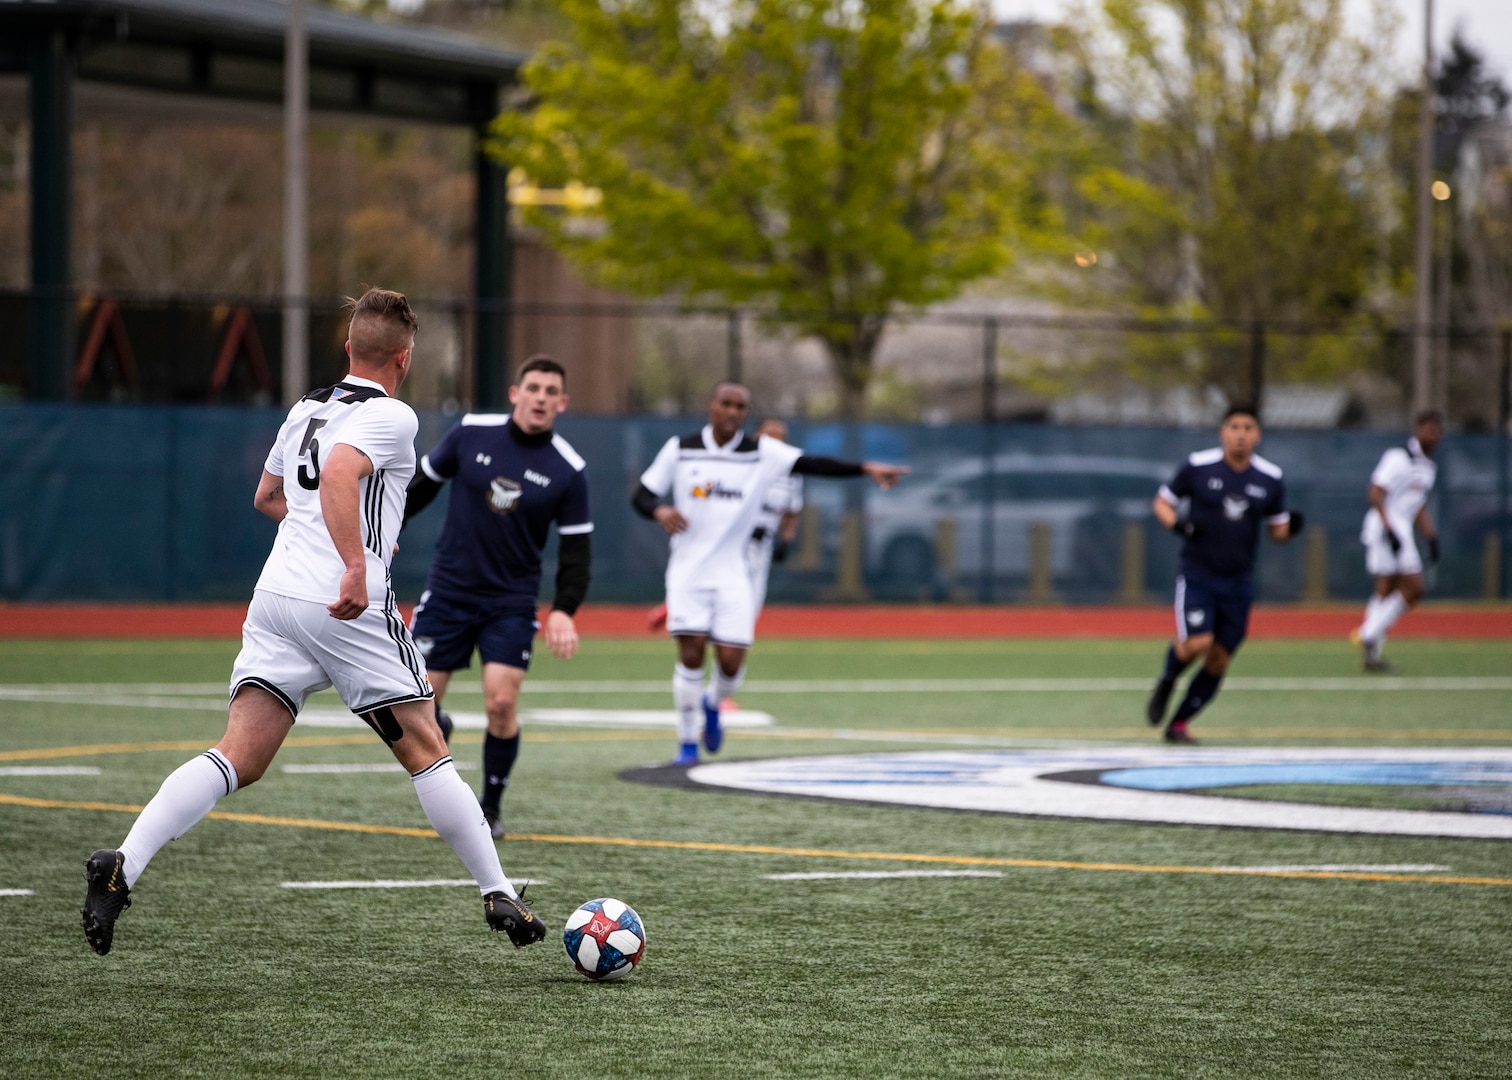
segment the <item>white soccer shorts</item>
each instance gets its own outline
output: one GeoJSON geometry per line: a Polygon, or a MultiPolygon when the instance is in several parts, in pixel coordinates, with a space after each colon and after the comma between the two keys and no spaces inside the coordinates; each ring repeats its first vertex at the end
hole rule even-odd
{"type": "Polygon", "coordinates": [[[277,696],[296,717],[310,694],[334,686],[345,705],[355,713],[365,713],[386,706],[434,697],[422,660],[398,611],[369,606],[355,621],[335,620],[323,604],[256,590],[243,626],[243,644],[233,668],[230,685],[232,698],[242,685],[253,684],[277,696]]]}
{"type": "Polygon", "coordinates": [[[1365,543],[1367,571],[1374,577],[1405,575],[1417,575],[1423,573],[1423,563],[1413,538],[1409,537],[1403,540],[1400,552],[1393,552],[1385,538],[1378,538],[1365,543]]]}
{"type": "Polygon", "coordinates": [[[756,609],[749,580],[743,577],[712,586],[667,588],[667,626],[670,636],[695,635],[707,636],[716,644],[747,648],[753,644],[756,609]]]}
{"type": "Polygon", "coordinates": [[[772,559],[772,543],[768,540],[759,541],[750,540],[746,548],[746,561],[752,595],[753,619],[758,619],[766,598],[772,559]]]}

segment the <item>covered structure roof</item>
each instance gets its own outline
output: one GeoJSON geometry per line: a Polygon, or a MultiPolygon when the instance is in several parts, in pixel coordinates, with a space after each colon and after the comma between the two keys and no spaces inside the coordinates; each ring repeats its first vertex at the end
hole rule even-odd
{"type": "MultiPolygon", "coordinates": [[[[73,352],[71,246],[72,135],[77,98],[97,109],[169,125],[190,117],[278,109],[283,103],[285,34],[290,6],[281,0],[0,0],[0,117],[27,118],[31,131],[30,230],[29,399],[56,400],[67,396],[66,372],[73,352]]],[[[503,88],[513,84],[526,57],[455,33],[381,21],[310,4],[306,12],[309,109],[339,123],[383,121],[467,126],[480,134],[499,110],[503,88]]],[[[477,179],[475,310],[475,402],[485,406],[502,402],[507,362],[503,314],[509,294],[506,207],[502,170],[480,151],[475,155],[477,179]]]]}
{"type": "MultiPolygon", "coordinates": [[[[284,37],[289,6],[280,0],[0,0],[0,71],[24,71],[27,38],[39,33],[67,35],[77,52],[76,77],[81,81],[269,104],[282,102],[284,37]]],[[[377,21],[311,4],[306,15],[311,109],[460,125],[484,123],[497,112],[499,88],[512,83],[525,57],[446,31],[377,21]]]]}

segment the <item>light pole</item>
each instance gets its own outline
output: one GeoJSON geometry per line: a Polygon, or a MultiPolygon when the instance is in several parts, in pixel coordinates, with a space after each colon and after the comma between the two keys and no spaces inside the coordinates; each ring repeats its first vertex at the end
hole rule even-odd
{"type": "Polygon", "coordinates": [[[1420,105],[1416,185],[1415,256],[1414,264],[1415,290],[1413,389],[1413,408],[1416,413],[1431,408],[1432,254],[1432,199],[1431,195],[1435,97],[1433,85],[1433,22],[1434,0],[1424,0],[1424,56],[1420,105]]]}
{"type": "Polygon", "coordinates": [[[292,406],[309,390],[307,276],[306,141],[307,119],[307,47],[305,25],[306,0],[290,0],[284,63],[285,172],[284,177],[284,269],[282,382],[285,406],[292,406]]]}

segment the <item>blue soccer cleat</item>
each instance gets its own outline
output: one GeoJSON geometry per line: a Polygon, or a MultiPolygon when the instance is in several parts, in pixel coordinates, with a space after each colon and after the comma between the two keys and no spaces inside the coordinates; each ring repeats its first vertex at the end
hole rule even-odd
{"type": "Polygon", "coordinates": [[[699,764],[698,748],[696,743],[682,743],[673,763],[674,767],[691,767],[699,764]]]}
{"type": "Polygon", "coordinates": [[[713,700],[706,694],[703,699],[703,709],[705,717],[705,722],[702,739],[704,747],[711,753],[716,753],[721,749],[723,738],[719,703],[713,700]]]}

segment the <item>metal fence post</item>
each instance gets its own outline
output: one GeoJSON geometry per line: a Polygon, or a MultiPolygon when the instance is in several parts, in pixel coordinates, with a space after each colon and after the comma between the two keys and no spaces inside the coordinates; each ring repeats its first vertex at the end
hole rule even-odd
{"type": "MultiPolygon", "coordinates": [[[[1512,530],[1512,515],[1509,511],[1509,500],[1512,496],[1512,478],[1509,474],[1509,442],[1512,438],[1512,400],[1512,329],[1503,329],[1501,334],[1502,362],[1500,384],[1498,419],[1498,531],[1500,539],[1500,554],[1499,565],[1506,566],[1508,562],[1507,552],[1512,530]]],[[[1506,574],[1501,576],[1499,596],[1507,596],[1506,574]]]]}
{"type": "Polygon", "coordinates": [[[742,370],[743,366],[740,310],[731,307],[727,316],[727,380],[736,383],[742,382],[742,370]]]}
{"type": "Polygon", "coordinates": [[[989,317],[983,324],[982,417],[984,428],[983,440],[986,469],[986,494],[980,528],[981,557],[978,564],[982,567],[978,589],[979,601],[990,604],[994,599],[995,563],[996,443],[997,349],[998,321],[989,317]]]}

